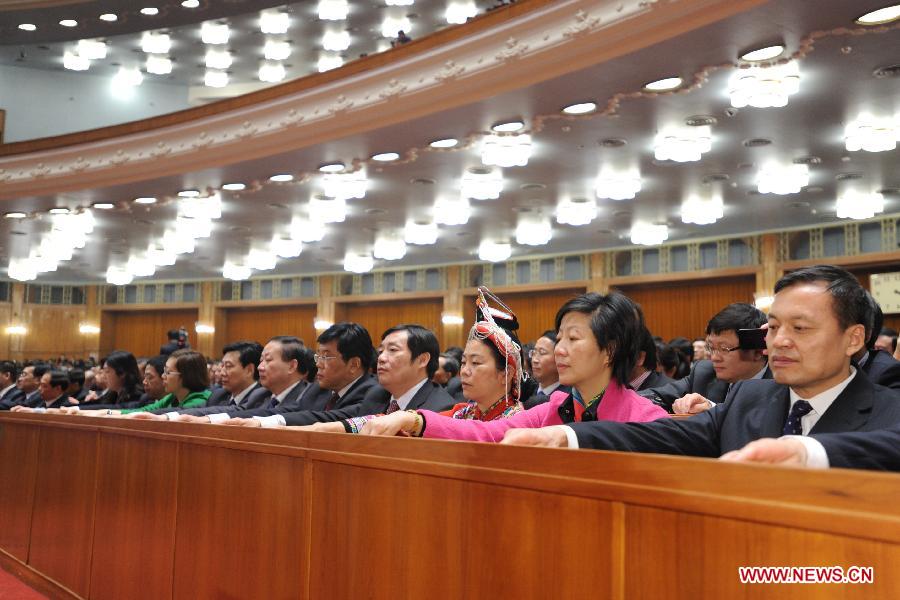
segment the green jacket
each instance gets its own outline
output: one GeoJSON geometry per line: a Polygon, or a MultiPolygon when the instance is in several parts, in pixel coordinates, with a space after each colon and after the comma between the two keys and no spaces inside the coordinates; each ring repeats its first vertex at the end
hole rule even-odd
{"type": "Polygon", "coordinates": [[[156,402],[137,408],[121,410],[121,414],[126,414],[136,412],[145,412],[172,407],[189,408],[205,407],[207,401],[211,394],[211,390],[207,389],[199,392],[194,392],[190,393],[185,397],[183,402],[179,405],[173,393],[168,394],[156,402]]]}

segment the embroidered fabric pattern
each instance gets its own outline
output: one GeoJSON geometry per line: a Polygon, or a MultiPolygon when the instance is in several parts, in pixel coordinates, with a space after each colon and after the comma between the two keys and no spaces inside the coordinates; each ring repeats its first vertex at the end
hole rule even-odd
{"type": "Polygon", "coordinates": [[[524,372],[522,364],[520,346],[514,342],[504,327],[498,324],[497,320],[507,323],[511,329],[518,328],[518,323],[513,312],[485,287],[479,287],[476,302],[476,322],[470,331],[468,340],[477,339],[484,341],[488,341],[496,347],[506,360],[505,369],[508,382],[510,370],[514,375],[512,382],[512,389],[507,389],[506,397],[519,401],[521,394],[521,384],[524,372]],[[495,308],[489,305],[489,300],[494,302],[501,308],[495,308]]]}
{"type": "Polygon", "coordinates": [[[505,398],[499,400],[485,411],[482,411],[475,402],[459,403],[449,410],[441,413],[455,419],[460,419],[486,421],[491,421],[497,419],[504,419],[524,410],[521,403],[511,398],[505,398]]]}

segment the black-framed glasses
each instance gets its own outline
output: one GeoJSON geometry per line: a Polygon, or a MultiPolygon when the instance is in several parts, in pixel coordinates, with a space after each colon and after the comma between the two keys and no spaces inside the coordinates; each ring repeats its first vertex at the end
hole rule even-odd
{"type": "Polygon", "coordinates": [[[716,354],[724,355],[741,349],[738,347],[731,348],[724,346],[714,347],[707,343],[705,346],[705,349],[709,356],[716,354]]]}
{"type": "Polygon", "coordinates": [[[314,363],[326,363],[331,360],[338,358],[337,356],[322,355],[318,354],[314,354],[314,363]]]}

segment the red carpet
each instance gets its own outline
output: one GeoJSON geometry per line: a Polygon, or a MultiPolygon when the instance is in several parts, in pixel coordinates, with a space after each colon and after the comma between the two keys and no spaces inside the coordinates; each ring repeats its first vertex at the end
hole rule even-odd
{"type": "Polygon", "coordinates": [[[35,591],[23,583],[18,579],[4,570],[0,568],[0,599],[5,600],[47,600],[47,597],[35,591]]]}

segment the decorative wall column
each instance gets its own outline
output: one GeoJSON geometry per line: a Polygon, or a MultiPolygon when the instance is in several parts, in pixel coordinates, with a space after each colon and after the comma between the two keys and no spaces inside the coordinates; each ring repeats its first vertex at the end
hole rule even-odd
{"type": "Polygon", "coordinates": [[[760,267],[756,275],[756,297],[759,298],[768,296],[771,297],[774,293],[774,286],[783,273],[783,269],[780,269],[778,260],[779,234],[770,234],[761,235],[760,246],[760,267]]]}
{"type": "MultiPolygon", "coordinates": [[[[336,309],[334,297],[334,275],[323,275],[318,278],[319,286],[319,293],[315,318],[318,321],[325,321],[330,323],[334,323],[336,318],[336,309]]],[[[317,329],[317,333],[322,332],[317,329]]]]}
{"type": "MultiPolygon", "coordinates": [[[[101,292],[101,286],[95,285],[85,286],[85,300],[86,304],[84,324],[102,327],[101,318],[101,313],[99,301],[99,295],[101,292]]],[[[84,338],[85,355],[100,357],[100,341],[102,329],[100,333],[90,333],[82,334],[84,338]]]]}
{"type": "Polygon", "coordinates": [[[200,285],[200,304],[198,308],[198,325],[213,327],[213,332],[195,332],[197,343],[197,350],[209,358],[214,359],[218,358],[221,345],[220,339],[224,337],[224,317],[221,323],[217,322],[217,312],[214,303],[214,297],[216,282],[204,281],[200,285]]]}
{"type": "MultiPolygon", "coordinates": [[[[463,299],[461,289],[461,267],[457,266],[446,267],[447,290],[444,295],[442,316],[457,316],[461,318],[464,316],[463,299]]],[[[442,349],[452,346],[464,346],[465,340],[464,331],[465,323],[449,323],[442,322],[442,349]]]]}
{"type": "Polygon", "coordinates": [[[587,292],[609,293],[609,285],[607,281],[606,269],[605,265],[606,261],[606,253],[602,252],[597,252],[589,254],[589,267],[587,292]]]}

